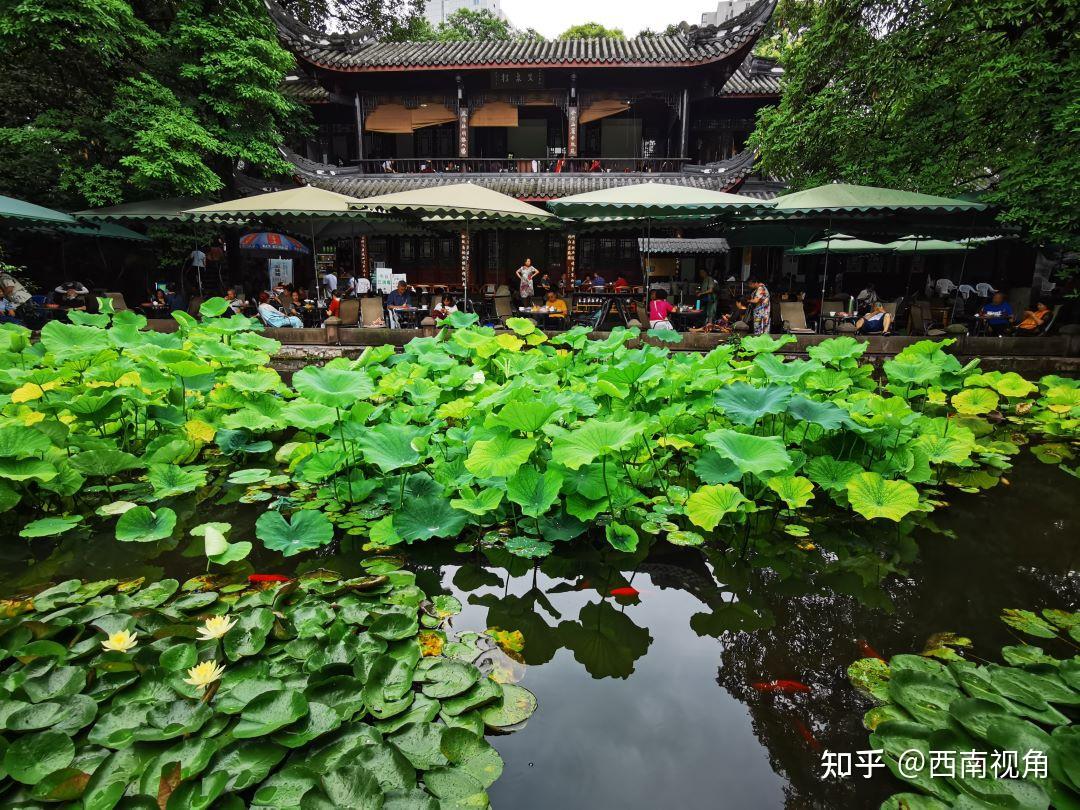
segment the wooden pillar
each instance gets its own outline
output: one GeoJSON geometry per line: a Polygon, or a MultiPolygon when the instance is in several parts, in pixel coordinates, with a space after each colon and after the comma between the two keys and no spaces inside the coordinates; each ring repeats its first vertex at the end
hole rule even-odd
{"type": "Polygon", "coordinates": [[[459,158],[467,158],[469,155],[469,110],[467,106],[463,106],[458,109],[458,152],[459,158]]]}
{"type": "Polygon", "coordinates": [[[471,245],[470,234],[468,230],[461,230],[460,235],[461,276],[463,287],[468,288],[470,279],[471,245]]]}
{"type": "Polygon", "coordinates": [[[365,157],[363,143],[363,116],[361,100],[358,91],[354,97],[356,125],[357,125],[357,146],[358,150],[357,155],[360,162],[361,171],[363,171],[363,161],[365,157]]]}
{"type": "Polygon", "coordinates": [[[689,110],[689,90],[685,87],[682,94],[681,109],[680,148],[679,155],[682,159],[688,157],[689,110]]]}
{"type": "Polygon", "coordinates": [[[565,269],[563,277],[565,294],[569,295],[574,292],[574,286],[576,262],[576,235],[572,233],[568,233],[566,237],[566,252],[565,269]]]}
{"type": "Polygon", "coordinates": [[[567,157],[578,157],[578,106],[567,106],[568,133],[567,142],[567,157]]]}

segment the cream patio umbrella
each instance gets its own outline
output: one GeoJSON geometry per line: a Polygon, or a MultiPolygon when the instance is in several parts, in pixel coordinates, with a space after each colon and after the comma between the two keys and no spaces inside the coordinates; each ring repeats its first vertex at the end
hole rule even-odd
{"type": "MultiPolygon", "coordinates": [[[[609,187],[548,201],[548,208],[560,215],[590,222],[641,219],[646,221],[646,246],[652,246],[651,227],[654,220],[669,222],[713,219],[724,213],[744,213],[761,212],[771,207],[773,202],[740,195],[689,186],[654,182],[610,186],[609,187]]],[[[651,251],[646,251],[645,288],[648,289],[651,266],[651,251]]]]}
{"type": "Polygon", "coordinates": [[[432,226],[464,224],[461,261],[465,304],[467,308],[471,252],[471,222],[484,222],[498,224],[522,224],[534,226],[558,226],[558,219],[549,212],[510,196],[476,184],[466,182],[430,186],[394,193],[364,198],[355,202],[352,208],[370,213],[402,214],[417,218],[421,222],[432,226]]]}

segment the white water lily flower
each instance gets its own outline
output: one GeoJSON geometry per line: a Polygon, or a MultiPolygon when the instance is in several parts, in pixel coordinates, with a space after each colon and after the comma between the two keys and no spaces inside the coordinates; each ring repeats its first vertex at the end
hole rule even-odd
{"type": "Polygon", "coordinates": [[[201,641],[212,640],[222,637],[236,624],[236,619],[230,620],[227,615],[209,617],[198,630],[198,636],[201,641]]]}
{"type": "Polygon", "coordinates": [[[131,633],[126,630],[122,630],[108,636],[107,639],[101,642],[103,648],[108,651],[114,651],[127,653],[137,645],[137,633],[131,633]]]}
{"type": "Polygon", "coordinates": [[[477,370],[470,379],[470,383],[474,385],[480,385],[484,383],[486,379],[483,370],[477,370]]]}
{"type": "Polygon", "coordinates": [[[187,670],[188,677],[184,679],[184,682],[201,690],[205,690],[211,684],[220,679],[225,669],[224,665],[219,665],[215,660],[207,660],[196,665],[187,670]]]}

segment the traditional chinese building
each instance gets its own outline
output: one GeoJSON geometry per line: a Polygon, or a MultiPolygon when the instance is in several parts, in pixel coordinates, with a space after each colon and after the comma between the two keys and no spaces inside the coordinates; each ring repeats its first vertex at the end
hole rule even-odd
{"type": "MultiPolygon", "coordinates": [[[[297,56],[299,69],[288,85],[293,95],[311,107],[318,131],[289,154],[302,180],[360,198],[427,185],[468,180],[534,203],[607,186],[651,181],[767,196],[771,188],[753,182],[753,155],[743,149],[759,108],[778,100],[780,68],[750,54],[774,7],[774,0],[759,0],[722,25],[691,29],[685,34],[621,40],[503,41],[380,43],[362,33],[328,34],[307,27],[267,0],[282,43],[297,56]]],[[[566,234],[490,232],[478,237],[474,249],[476,279],[505,284],[507,273],[527,256],[554,275],[561,275],[567,262],[566,234]]],[[[389,237],[367,240],[362,252],[368,262],[384,262],[418,281],[438,281],[457,273],[456,244],[453,238],[389,237]]],[[[582,234],[575,241],[578,272],[639,273],[637,232],[582,234]]]]}

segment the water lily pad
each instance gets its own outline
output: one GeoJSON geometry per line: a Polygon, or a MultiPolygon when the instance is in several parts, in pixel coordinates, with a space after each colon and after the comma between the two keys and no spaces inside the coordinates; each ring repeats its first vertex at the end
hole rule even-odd
{"type": "Polygon", "coordinates": [[[535,695],[523,687],[513,684],[502,684],[502,697],[494,702],[480,709],[480,714],[486,726],[493,729],[498,729],[517,725],[527,720],[537,709],[537,701],[535,695]]]}
{"type": "Polygon", "coordinates": [[[20,530],[19,535],[27,539],[55,536],[65,533],[79,525],[82,521],[82,515],[66,515],[62,516],[40,518],[27,524],[20,530]]]}
{"type": "Polygon", "coordinates": [[[36,785],[50,774],[67,767],[74,759],[75,745],[69,736],[58,731],[44,731],[38,733],[21,736],[10,744],[3,758],[3,768],[12,779],[27,785],[36,785]]]}
{"type": "Polygon", "coordinates": [[[115,535],[117,540],[125,542],[151,542],[170,537],[175,527],[176,521],[176,513],[168,507],[161,507],[156,512],[145,506],[138,506],[124,512],[118,520],[115,529],[115,535]]]}
{"type": "Polygon", "coordinates": [[[260,738],[265,737],[293,723],[308,713],[308,703],[303,694],[290,690],[280,690],[263,693],[247,704],[240,716],[240,720],[232,730],[232,736],[238,739],[260,738]]]}
{"type": "Polygon", "coordinates": [[[323,513],[312,510],[298,510],[287,520],[279,511],[265,511],[256,522],[256,535],[267,548],[280,552],[286,556],[290,556],[321,547],[332,541],[334,532],[333,526],[323,513]]]}

